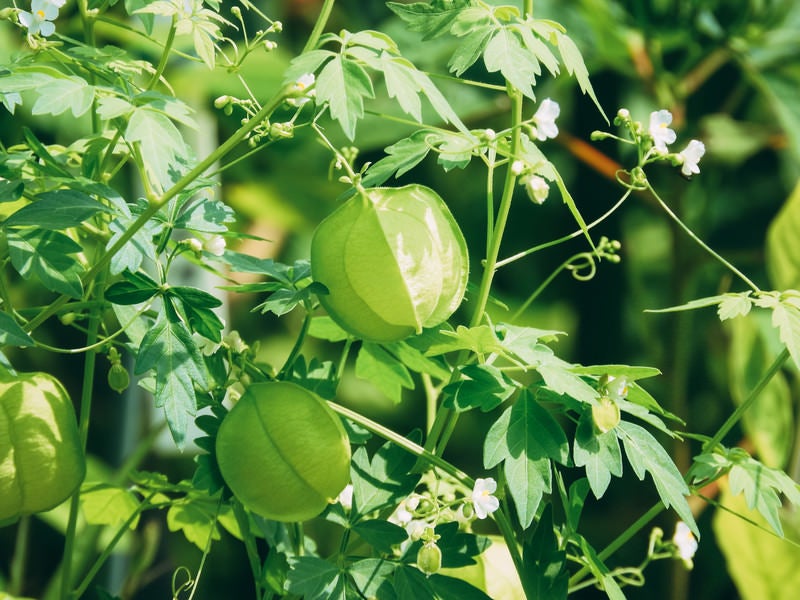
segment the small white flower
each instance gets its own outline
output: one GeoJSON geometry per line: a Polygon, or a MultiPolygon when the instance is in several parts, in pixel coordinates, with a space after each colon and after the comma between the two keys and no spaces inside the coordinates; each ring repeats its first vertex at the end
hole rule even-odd
{"type": "Polygon", "coordinates": [[[700,173],[698,164],[700,160],[705,153],[705,147],[703,143],[697,140],[691,140],[685,149],[678,154],[681,160],[681,171],[683,175],[688,177],[694,174],[700,173]]]}
{"type": "Polygon", "coordinates": [[[484,130],[484,134],[488,141],[489,140],[494,140],[496,137],[496,133],[493,129],[489,128],[488,128],[484,130]]]}
{"type": "Polygon", "coordinates": [[[49,0],[32,0],[31,5],[31,12],[21,11],[19,14],[19,21],[23,26],[27,28],[29,34],[34,35],[39,34],[46,38],[55,32],[55,25],[51,22],[57,18],[60,6],[63,6],[63,0],[59,5],[57,1],[49,0]]]}
{"type": "Polygon", "coordinates": [[[195,332],[192,335],[193,340],[196,347],[204,356],[210,356],[214,354],[220,346],[220,344],[216,343],[209,339],[195,332]]]}
{"type": "Polygon", "coordinates": [[[672,114],[667,110],[663,109],[661,110],[652,112],[650,116],[649,129],[649,133],[653,140],[654,146],[657,150],[663,151],[667,151],[667,145],[673,143],[676,139],[676,132],[668,127],[673,121],[672,114]]]}
{"type": "Polygon", "coordinates": [[[189,238],[186,242],[191,251],[199,255],[203,248],[202,242],[196,238],[189,238]]]}
{"type": "Polygon", "coordinates": [[[688,569],[693,567],[693,558],[698,548],[698,543],[689,527],[683,521],[679,521],[676,525],[675,532],[672,539],[673,543],[677,546],[679,556],[688,569]]]}
{"type": "Polygon", "coordinates": [[[526,169],[526,164],[521,160],[514,160],[511,166],[511,170],[514,175],[519,175],[526,169]]]}
{"type": "Polygon", "coordinates": [[[420,539],[425,532],[430,526],[427,522],[423,520],[416,519],[408,522],[405,527],[406,532],[412,542],[420,539]]]}
{"type": "Polygon", "coordinates": [[[353,492],[353,484],[347,484],[343,490],[338,494],[337,500],[346,510],[350,510],[352,508],[353,492]]]}
{"type": "Polygon", "coordinates": [[[295,82],[292,92],[292,97],[287,100],[292,106],[301,106],[308,102],[314,94],[314,90],[309,90],[315,83],[315,77],[313,73],[306,73],[298,78],[295,82]]]}
{"type": "Polygon", "coordinates": [[[538,140],[543,141],[549,138],[555,138],[558,134],[558,128],[555,122],[560,113],[560,106],[554,101],[548,98],[543,100],[533,117],[535,125],[535,135],[538,140]]]}
{"type": "Polygon", "coordinates": [[[628,109],[626,108],[620,108],[618,111],[617,116],[621,119],[622,119],[626,120],[630,118],[630,113],[628,109]]]}
{"type": "Polygon", "coordinates": [[[219,235],[214,235],[208,239],[204,241],[203,246],[206,251],[215,256],[223,256],[226,246],[225,238],[219,235]]]}
{"type": "Polygon", "coordinates": [[[240,354],[248,350],[249,346],[243,341],[238,331],[232,330],[223,337],[223,342],[233,353],[240,354]]]}
{"type": "Polygon", "coordinates": [[[496,497],[492,495],[497,489],[497,482],[492,478],[477,478],[472,491],[471,498],[475,513],[478,519],[484,519],[499,508],[499,501],[496,497]]]}
{"type": "Polygon", "coordinates": [[[520,183],[525,186],[525,189],[531,201],[540,205],[546,200],[549,194],[549,186],[546,180],[538,175],[529,174],[520,178],[520,183]]]}

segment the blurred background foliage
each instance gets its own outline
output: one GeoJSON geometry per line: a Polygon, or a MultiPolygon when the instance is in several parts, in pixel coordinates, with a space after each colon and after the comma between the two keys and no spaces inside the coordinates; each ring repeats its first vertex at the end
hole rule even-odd
{"type": "MultiPolygon", "coordinates": [[[[536,0],[536,15],[563,23],[584,54],[598,98],[610,116],[623,106],[645,124],[651,110],[670,109],[681,148],[692,137],[707,144],[700,175],[687,182],[673,168],[653,166],[648,174],[655,188],[689,227],[764,289],[800,288],[800,191],[791,196],[800,175],[800,4],[794,0],[536,0]]],[[[649,391],[668,409],[686,420],[688,431],[711,434],[749,390],[780,349],[771,325],[757,314],[722,325],[713,310],[657,314],[644,311],[743,288],[669,220],[650,197],[633,196],[593,233],[622,241],[621,264],[603,263],[588,283],[561,274],[523,315],[526,324],[569,333],[555,348],[563,359],[586,364],[624,363],[659,367],[664,375],[646,383],[649,391]]],[[[344,187],[329,177],[330,156],[309,131],[299,127],[294,138],[260,151],[223,172],[221,197],[238,212],[237,229],[269,239],[269,244],[243,240],[238,250],[287,262],[307,257],[312,229],[335,207],[344,187]]],[[[630,598],[794,598],[800,563],[798,547],[765,535],[728,513],[696,502],[703,539],[691,574],[678,563],[650,566],[645,589],[625,588],[630,598]]],[[[560,136],[542,148],[563,175],[587,223],[609,210],[625,191],[614,181],[615,170],[633,165],[633,158],[611,141],[589,142],[591,132],[607,125],[569,76],[538,81],[537,98],[551,97],[561,105],[560,136]]],[[[726,445],[742,444],[768,465],[783,467],[798,480],[797,374],[788,370],[777,377],[726,445]]],[[[174,62],[166,75],[176,94],[198,110],[197,148],[208,147],[235,130],[242,114],[227,116],[213,109],[213,99],[223,94],[245,96],[238,79],[222,66],[210,73],[202,63],[174,62]]],[[[279,84],[288,61],[301,49],[321,3],[317,0],[276,0],[256,3],[266,14],[285,23],[276,51],[253,54],[240,73],[257,98],[266,98],[279,84]]],[[[444,75],[454,40],[445,37],[424,44],[378,1],[339,0],[328,30],[380,29],[393,37],[408,58],[432,74],[444,75]]],[[[430,157],[398,182],[417,181],[433,187],[446,199],[469,239],[482,239],[484,172],[476,160],[468,168],[445,173],[430,157]]],[[[584,535],[601,549],[656,501],[655,492],[626,472],[601,501],[588,501],[584,535]]],[[[493,319],[503,321],[566,258],[585,249],[585,240],[578,238],[508,265],[498,273],[493,319]]],[[[280,365],[300,325],[295,314],[279,319],[249,311],[261,299],[243,295],[228,298],[227,323],[252,344],[258,340],[263,361],[280,365]]],[[[153,561],[141,575],[148,581],[136,598],[167,597],[171,574],[178,565],[195,565],[200,553],[155,515],[134,544],[153,550],[153,561]]],[[[554,195],[541,207],[529,202],[520,188],[501,255],[505,256],[574,231],[574,220],[554,195]]],[[[107,390],[97,409],[90,450],[111,465],[123,459],[119,437],[139,437],[148,426],[142,399],[124,400],[107,390]]],[[[351,374],[342,385],[340,400],[402,432],[424,425],[422,395],[410,390],[397,406],[351,374]]],[[[232,591],[248,578],[243,550],[225,533],[213,550],[197,598],[245,597],[247,590],[232,591]]],[[[436,81],[469,128],[504,128],[505,103],[494,92],[456,84],[441,76],[436,81]]],[[[376,97],[356,132],[359,161],[377,161],[386,146],[411,133],[414,127],[378,116],[395,113],[388,98],[376,97]]],[[[86,125],[71,118],[33,120],[22,110],[15,116],[0,112],[4,140],[19,139],[22,126],[32,127],[43,141],[68,144],[86,125]]],[[[461,420],[448,452],[450,460],[478,474],[487,418],[470,413],[461,420]]],[[[65,359],[28,352],[12,357],[20,370],[46,369],[60,377],[76,395],[78,368],[65,359]]],[[[158,48],[144,38],[99,27],[107,42],[152,61],[158,48]]],[[[192,476],[192,455],[151,454],[142,466],[163,469],[176,479],[192,476]]],[[[59,536],[49,532],[57,517],[38,525],[43,540],[53,540],[36,564],[43,572],[59,558],[59,536]]],[[[609,563],[614,566],[639,564],[648,542],[644,534],[624,547],[609,563]]],[[[5,26],[0,29],[0,57],[17,52],[20,34],[5,26]]],[[[19,283],[12,293],[27,299],[18,305],[42,305],[48,297],[19,283]]],[[[82,345],[55,323],[47,333],[60,346],[82,345]]],[[[673,447],[677,465],[685,471],[695,449],[688,443],[673,447]]],[[[0,562],[5,563],[12,546],[13,527],[0,531],[0,562]]],[[[79,25],[67,6],[58,30],[67,34],[79,25]]],[[[464,75],[476,81],[498,82],[476,65],[464,75]]],[[[324,356],[332,350],[311,340],[306,353],[324,356]]],[[[349,144],[334,124],[326,128],[337,144],[349,144]]],[[[665,514],[658,523],[671,536],[674,516],[665,514]]],[[[729,503],[722,489],[706,490],[709,498],[729,503]]],[[[789,514],[784,525],[789,537],[800,538],[789,514]]],[[[601,591],[584,591],[578,598],[600,597],[601,591]]],[[[477,278],[480,247],[475,245],[474,272],[477,278]]]]}

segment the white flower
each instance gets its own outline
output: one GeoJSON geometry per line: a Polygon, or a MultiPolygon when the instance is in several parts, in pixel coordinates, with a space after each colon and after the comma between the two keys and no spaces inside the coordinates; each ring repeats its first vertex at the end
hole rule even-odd
{"type": "Polygon", "coordinates": [[[693,558],[698,548],[698,543],[689,527],[683,521],[679,521],[676,525],[675,532],[672,539],[673,543],[677,546],[679,556],[684,563],[688,568],[692,568],[693,564],[693,558]]]}
{"type": "Polygon", "coordinates": [[[215,256],[223,256],[226,246],[226,241],[222,236],[218,235],[214,235],[208,239],[204,241],[203,246],[206,251],[215,256]]]}
{"type": "Polygon", "coordinates": [[[484,130],[484,134],[488,141],[489,140],[494,140],[496,137],[496,133],[493,129],[489,128],[488,128],[484,130]]]}
{"type": "Polygon", "coordinates": [[[292,92],[292,97],[288,99],[288,102],[294,106],[301,106],[308,102],[309,100],[314,94],[313,90],[309,90],[315,83],[315,77],[313,73],[306,73],[298,78],[295,82],[292,92]]]}
{"type": "Polygon", "coordinates": [[[243,341],[238,331],[232,330],[223,337],[222,342],[234,353],[241,354],[248,350],[249,346],[243,341]]]}
{"type": "Polygon", "coordinates": [[[520,178],[520,183],[525,186],[525,189],[531,201],[540,205],[547,199],[549,192],[549,186],[546,180],[538,175],[529,174],[520,178]]]}
{"type": "Polygon", "coordinates": [[[190,238],[185,242],[193,253],[199,254],[202,250],[203,246],[201,242],[196,238],[190,238]]]}
{"type": "Polygon", "coordinates": [[[685,149],[677,155],[681,158],[681,171],[683,175],[688,177],[699,172],[698,164],[705,152],[705,147],[703,143],[697,140],[691,140],[685,149]]]}
{"type": "Polygon", "coordinates": [[[526,165],[523,161],[519,160],[514,160],[511,166],[511,170],[514,175],[519,175],[526,169],[526,165]]]}
{"type": "Polygon", "coordinates": [[[559,104],[548,98],[543,100],[533,117],[535,125],[535,135],[538,140],[543,141],[549,138],[555,138],[558,134],[558,128],[555,122],[560,113],[560,109],[559,104]]]}
{"type": "Polygon", "coordinates": [[[197,349],[205,356],[212,356],[221,345],[195,332],[192,335],[193,340],[197,349]]]}
{"type": "Polygon", "coordinates": [[[337,500],[346,510],[350,510],[352,508],[353,492],[353,484],[347,484],[343,490],[338,494],[337,500]]]}
{"type": "Polygon", "coordinates": [[[480,519],[484,519],[499,508],[499,501],[496,497],[492,495],[497,489],[497,482],[492,478],[478,478],[475,481],[471,496],[472,503],[475,510],[476,516],[480,519]]]}
{"type": "Polygon", "coordinates": [[[663,109],[661,110],[652,112],[650,116],[649,129],[649,133],[653,140],[654,146],[657,150],[663,151],[667,151],[667,145],[673,143],[676,139],[676,135],[675,131],[669,128],[673,118],[672,115],[668,110],[663,109]]]}
{"type": "Polygon", "coordinates": [[[65,0],[32,0],[31,5],[31,12],[21,11],[19,14],[19,22],[27,28],[29,34],[33,35],[39,34],[46,38],[55,32],[55,25],[51,22],[58,17],[58,9],[63,5],[65,0]]]}

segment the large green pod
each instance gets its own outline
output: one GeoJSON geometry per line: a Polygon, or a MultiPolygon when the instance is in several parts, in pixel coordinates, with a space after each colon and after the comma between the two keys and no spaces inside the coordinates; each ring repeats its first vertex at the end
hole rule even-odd
{"type": "Polygon", "coordinates": [[[75,492],[85,476],[85,462],[73,407],[67,392],[58,380],[46,373],[24,373],[14,374],[0,367],[0,522],[13,521],[21,516],[52,509],[75,492]]]}
{"type": "Polygon", "coordinates": [[[313,237],[311,249],[312,278],[328,287],[329,294],[320,296],[320,302],[334,320],[349,333],[366,340],[382,342],[398,340],[443,322],[451,316],[463,299],[468,277],[468,258],[466,241],[444,201],[432,189],[419,185],[408,185],[400,188],[372,188],[354,196],[320,223],[313,237]]]}
{"type": "Polygon", "coordinates": [[[220,425],[216,442],[216,451],[219,467],[226,484],[245,507],[266,518],[285,522],[302,521],[317,516],[348,484],[351,455],[349,441],[339,418],[322,399],[309,390],[290,382],[263,382],[250,385],[220,425]]]}

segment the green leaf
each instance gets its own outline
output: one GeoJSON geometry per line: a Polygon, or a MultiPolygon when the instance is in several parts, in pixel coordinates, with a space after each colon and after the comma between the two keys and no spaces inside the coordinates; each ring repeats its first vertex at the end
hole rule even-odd
{"type": "Polygon", "coordinates": [[[142,340],[136,360],[135,374],[140,375],[154,368],[156,377],[155,398],[157,407],[163,407],[172,436],[178,446],[182,447],[189,424],[196,411],[196,398],[194,386],[207,387],[207,380],[205,366],[202,356],[195,345],[190,332],[171,307],[170,303],[165,303],[164,307],[152,329],[148,331],[142,340]]]}
{"type": "MultiPolygon", "coordinates": [[[[742,417],[742,424],[749,439],[753,442],[757,454],[765,465],[776,468],[784,468],[788,461],[794,439],[795,423],[791,389],[784,374],[778,370],[771,378],[742,417]]],[[[782,349],[766,314],[762,311],[757,311],[745,318],[732,321],[727,328],[730,338],[728,357],[728,382],[732,398],[740,406],[759,382],[763,374],[776,358],[782,349]]]]}
{"type": "Polygon", "coordinates": [[[13,202],[21,198],[24,191],[24,184],[22,180],[8,180],[4,178],[0,178],[0,203],[13,202]]]}
{"type": "Polygon", "coordinates": [[[626,455],[636,475],[640,480],[644,479],[645,471],[650,473],[658,493],[662,501],[667,508],[672,507],[698,538],[700,534],[686,498],[689,493],[689,489],[669,455],[653,436],[642,427],[622,420],[614,430],[623,443],[626,455]]]}
{"type": "Polygon", "coordinates": [[[436,597],[427,578],[419,569],[404,565],[397,568],[394,573],[393,582],[397,596],[397,600],[436,600],[436,597]]]}
{"type": "MultiPolygon", "coordinates": [[[[100,484],[81,491],[80,498],[81,510],[87,523],[94,525],[108,525],[119,529],[139,508],[140,503],[130,491],[124,488],[100,484]]],[[[137,527],[139,519],[138,515],[129,523],[129,528],[133,530],[137,527]]]]}
{"type": "Polygon", "coordinates": [[[228,231],[227,224],[235,221],[235,214],[233,209],[219,200],[204,198],[202,201],[195,203],[182,213],[175,222],[175,227],[203,233],[222,233],[228,231]]]}
{"type": "MultiPolygon", "coordinates": [[[[163,229],[163,225],[156,220],[150,220],[129,239],[117,253],[111,259],[110,272],[116,275],[128,270],[135,273],[141,266],[145,258],[155,262],[156,258],[156,247],[152,239],[163,229]]],[[[108,227],[112,234],[105,248],[110,249],[131,226],[135,220],[132,216],[126,216],[113,220],[108,227]]]]}
{"type": "Polygon", "coordinates": [[[582,413],[576,430],[573,448],[573,456],[576,467],[584,467],[592,491],[596,498],[601,498],[605,493],[610,483],[612,475],[621,478],[623,471],[622,459],[618,438],[613,430],[602,433],[596,432],[593,422],[591,410],[587,408],[582,413]]]}
{"type": "Polygon", "coordinates": [[[555,535],[552,511],[552,504],[547,504],[544,509],[532,535],[526,539],[523,548],[523,568],[520,573],[521,580],[527,598],[534,598],[552,600],[567,597],[569,573],[567,569],[566,551],[559,549],[559,542],[555,535]]]}
{"type": "Polygon", "coordinates": [[[74,117],[80,117],[90,109],[94,100],[95,88],[84,79],[77,76],[62,76],[49,82],[46,87],[39,89],[40,95],[31,110],[33,115],[40,115],[44,114],[57,116],[70,109],[74,117]]]}
{"type": "Polygon", "coordinates": [[[455,332],[444,330],[441,333],[443,337],[441,341],[431,345],[426,354],[433,356],[459,350],[469,350],[480,356],[495,353],[506,355],[505,349],[492,328],[486,325],[469,328],[459,324],[455,332]]]}
{"type": "Polygon", "coordinates": [[[6,235],[11,261],[14,267],[24,278],[37,280],[49,290],[80,299],[83,293],[81,278],[84,269],[73,255],[82,251],[82,247],[61,232],[32,228],[22,230],[8,229],[6,235]]]}
{"type": "Polygon", "coordinates": [[[125,138],[130,142],[139,144],[141,155],[148,173],[164,190],[170,187],[179,177],[188,161],[189,151],[179,131],[169,118],[159,111],[148,106],[137,107],[130,117],[125,132],[125,138]]]}
{"type": "Polygon", "coordinates": [[[37,226],[43,229],[62,230],[79,225],[98,212],[110,212],[110,209],[83,193],[75,190],[64,189],[50,192],[44,192],[38,195],[35,201],[21,208],[6,219],[2,226],[9,227],[37,226]]]}
{"type": "Polygon", "coordinates": [[[222,306],[222,301],[208,293],[192,287],[174,286],[167,289],[167,297],[173,299],[177,298],[180,302],[178,310],[191,330],[216,343],[221,343],[221,332],[225,325],[212,309],[222,306]]]}
{"type": "Polygon", "coordinates": [[[415,372],[428,374],[440,380],[448,380],[451,376],[451,371],[446,367],[441,359],[428,358],[421,350],[413,346],[407,341],[396,342],[384,343],[383,347],[407,367],[415,372]]]}
{"type": "Polygon", "coordinates": [[[0,311],[0,345],[6,345],[20,347],[29,347],[35,345],[34,341],[20,326],[10,314],[0,311]]]}
{"type": "Polygon", "coordinates": [[[362,183],[365,187],[381,186],[393,175],[400,177],[421,162],[431,150],[431,146],[428,142],[428,137],[436,134],[430,130],[419,130],[410,136],[399,141],[385,149],[387,156],[372,164],[365,173],[362,183]]]}
{"type": "Polygon", "coordinates": [[[353,580],[356,587],[363,596],[367,598],[377,597],[378,590],[392,574],[395,568],[395,563],[383,559],[373,558],[367,558],[353,563],[348,569],[348,573],[353,580]]]}
{"type": "Polygon", "coordinates": [[[167,521],[168,529],[173,532],[181,531],[189,542],[193,544],[203,552],[211,540],[220,540],[221,536],[217,522],[217,501],[206,498],[195,500],[188,496],[184,499],[173,503],[167,511],[167,521]]]}
{"type": "Polygon", "coordinates": [[[766,264],[771,280],[777,289],[800,289],[800,183],[799,181],[777,215],[772,221],[767,232],[766,249],[766,264]]]}
{"type": "Polygon", "coordinates": [[[535,82],[535,74],[538,69],[538,63],[528,49],[524,47],[516,32],[508,28],[502,28],[497,30],[486,46],[483,55],[485,66],[490,73],[499,71],[508,82],[530,99],[535,100],[533,89],[535,82]]]}
{"type": "Polygon", "coordinates": [[[326,314],[321,316],[315,316],[312,320],[308,332],[309,336],[333,342],[343,341],[349,337],[347,333],[326,314]]]}
{"type": "Polygon", "coordinates": [[[504,463],[504,471],[509,489],[514,502],[520,524],[525,530],[531,524],[544,494],[550,492],[552,488],[552,473],[550,460],[546,458],[530,458],[525,452],[517,456],[509,456],[504,463]]]}
{"type": "Polygon", "coordinates": [[[592,365],[588,366],[574,365],[570,368],[571,372],[581,375],[592,375],[596,376],[609,375],[615,378],[621,377],[625,377],[629,382],[661,375],[661,371],[654,367],[619,365],[607,365],[592,365]]]}
{"type": "Polygon", "coordinates": [[[131,305],[140,303],[146,301],[161,291],[161,286],[147,275],[142,272],[133,272],[126,271],[123,275],[125,280],[114,283],[105,291],[105,299],[115,304],[124,305],[131,305]]]}
{"type": "Polygon", "coordinates": [[[566,67],[568,72],[576,78],[582,92],[590,97],[607,122],[608,120],[596,96],[590,81],[588,71],[578,48],[570,37],[560,32],[556,32],[556,40],[563,63],[566,67]]]}
{"type": "Polygon", "coordinates": [[[512,407],[508,407],[493,424],[490,428],[484,440],[483,459],[485,469],[491,469],[510,456],[510,451],[508,445],[508,431],[510,420],[512,407]]]}
{"type": "Polygon", "coordinates": [[[492,600],[488,595],[465,580],[436,573],[427,578],[429,583],[439,600],[492,600]]]}
{"type": "Polygon", "coordinates": [[[353,454],[351,466],[351,476],[353,484],[353,510],[351,514],[351,522],[357,522],[360,516],[366,515],[374,511],[393,506],[412,491],[419,481],[421,475],[410,473],[416,460],[413,455],[388,442],[377,450],[371,461],[365,448],[360,447],[353,454]]]}
{"type": "Polygon", "coordinates": [[[470,5],[470,0],[457,0],[445,2],[435,0],[431,3],[423,2],[417,2],[409,4],[403,4],[396,2],[386,2],[388,8],[402,19],[406,24],[409,30],[424,34],[422,40],[432,39],[447,33],[453,21],[459,14],[463,8],[470,5]]]}
{"type": "Polygon", "coordinates": [[[749,297],[750,291],[738,294],[726,294],[724,299],[720,303],[718,309],[718,316],[721,321],[725,321],[736,317],[748,315],[753,303],[749,297]]]}
{"type": "Polygon", "coordinates": [[[645,312],[656,313],[664,313],[691,310],[712,306],[719,305],[722,301],[726,299],[726,295],[718,295],[709,297],[692,300],[684,304],[666,308],[658,309],[646,309],[645,312]]]}
{"type": "Polygon", "coordinates": [[[458,411],[464,411],[477,408],[484,412],[494,409],[511,396],[517,388],[513,381],[499,369],[490,365],[467,365],[461,369],[462,378],[455,382],[446,386],[442,391],[443,395],[443,405],[458,411]]]}
{"type": "Polygon", "coordinates": [[[759,513],[749,510],[743,498],[735,496],[723,488],[723,493],[719,500],[725,510],[714,510],[713,529],[715,538],[725,558],[728,572],[735,583],[742,600],[789,599],[795,590],[800,588],[800,570],[796,569],[800,561],[800,547],[797,542],[800,538],[800,529],[792,515],[786,511],[781,512],[783,525],[790,529],[786,537],[791,539],[782,539],[767,529],[767,523],[759,513]]]}
{"type": "Polygon", "coordinates": [[[463,40],[456,49],[448,62],[448,68],[455,76],[459,77],[479,59],[495,32],[495,28],[487,22],[463,34],[463,40]]]}
{"type": "Polygon", "coordinates": [[[394,546],[397,546],[408,539],[408,535],[404,528],[384,520],[375,519],[361,521],[352,527],[355,532],[378,552],[382,554],[391,554],[394,546]]]}
{"type": "Polygon", "coordinates": [[[355,371],[356,376],[371,383],[396,404],[402,400],[402,389],[414,389],[414,382],[406,367],[398,361],[378,344],[366,342],[361,346],[356,360],[355,371]]]}
{"type": "Polygon", "coordinates": [[[786,346],[796,366],[800,369],[800,309],[795,304],[788,302],[782,302],[775,305],[772,310],[772,322],[774,327],[778,328],[781,342],[786,346]]]}
{"type": "Polygon", "coordinates": [[[316,86],[318,104],[329,104],[331,117],[338,121],[347,137],[352,141],[355,136],[356,123],[364,116],[364,98],[374,98],[374,91],[369,76],[358,63],[340,56],[336,56],[324,66],[319,74],[316,86]]]}
{"type": "Polygon", "coordinates": [[[583,536],[578,536],[581,550],[584,558],[592,574],[598,582],[599,587],[604,590],[610,600],[625,600],[625,596],[616,580],[607,567],[583,536]]]}
{"type": "Polygon", "coordinates": [[[337,591],[341,593],[340,587],[343,583],[341,579],[343,574],[336,565],[317,557],[311,556],[301,556],[289,558],[290,570],[287,579],[287,588],[289,592],[307,600],[326,600],[337,597],[337,591]]]}

